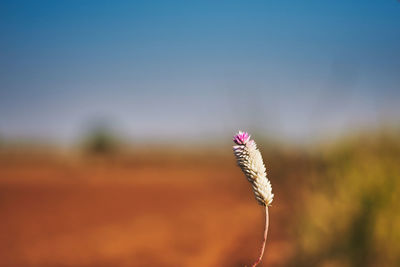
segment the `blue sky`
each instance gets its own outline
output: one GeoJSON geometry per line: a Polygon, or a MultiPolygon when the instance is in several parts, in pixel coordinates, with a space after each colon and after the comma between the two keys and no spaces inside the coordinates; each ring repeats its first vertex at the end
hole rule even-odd
{"type": "Polygon", "coordinates": [[[295,140],[303,140],[326,135],[333,135],[366,126],[373,126],[398,121],[400,114],[400,3],[394,0],[375,1],[263,1],[0,1],[0,135],[13,138],[37,138],[68,142],[75,140],[93,121],[103,120],[135,140],[174,139],[202,140],[209,136],[224,137],[239,129],[246,129],[295,140]]]}

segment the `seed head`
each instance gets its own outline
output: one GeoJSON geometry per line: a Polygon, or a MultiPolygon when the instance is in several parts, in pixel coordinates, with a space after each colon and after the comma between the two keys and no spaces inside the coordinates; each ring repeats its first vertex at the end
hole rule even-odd
{"type": "Polygon", "coordinates": [[[233,148],[234,154],[237,160],[237,165],[241,168],[247,179],[252,185],[253,190],[255,197],[259,204],[264,206],[268,206],[272,203],[274,195],[272,193],[272,189],[271,184],[267,177],[266,169],[260,152],[257,148],[255,141],[250,139],[250,135],[246,132],[239,131],[234,137],[233,140],[236,145],[233,148]]]}

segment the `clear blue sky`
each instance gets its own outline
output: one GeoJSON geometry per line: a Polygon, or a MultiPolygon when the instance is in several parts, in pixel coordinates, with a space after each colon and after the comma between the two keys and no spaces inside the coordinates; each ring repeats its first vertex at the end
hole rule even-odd
{"type": "Polygon", "coordinates": [[[183,138],[199,140],[211,135],[222,137],[240,129],[248,129],[297,140],[303,140],[326,134],[338,133],[362,126],[379,124],[400,118],[400,4],[397,0],[331,1],[231,1],[0,1],[0,135],[15,138],[31,137],[71,142],[94,120],[104,119],[127,135],[140,140],[183,138]]]}

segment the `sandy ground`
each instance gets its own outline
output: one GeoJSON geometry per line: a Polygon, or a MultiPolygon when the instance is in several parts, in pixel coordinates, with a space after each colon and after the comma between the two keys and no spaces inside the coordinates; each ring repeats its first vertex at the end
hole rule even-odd
{"type": "MultiPolygon", "coordinates": [[[[206,161],[190,158],[166,163],[155,159],[127,162],[116,160],[55,159],[37,158],[29,159],[3,156],[0,163],[0,266],[239,266],[250,265],[257,258],[262,239],[264,223],[264,210],[254,199],[249,185],[231,158],[206,161]]],[[[288,211],[284,198],[277,197],[270,211],[271,222],[268,242],[262,266],[284,266],[292,251],[287,231],[288,211]]],[[[284,190],[276,184],[275,193],[284,190]]]]}

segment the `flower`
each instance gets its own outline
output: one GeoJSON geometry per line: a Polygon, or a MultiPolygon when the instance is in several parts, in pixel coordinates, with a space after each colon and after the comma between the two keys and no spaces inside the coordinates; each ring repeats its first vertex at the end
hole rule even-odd
{"type": "Polygon", "coordinates": [[[245,175],[247,179],[252,185],[253,191],[256,199],[260,205],[267,206],[271,205],[273,200],[274,194],[272,194],[272,187],[270,182],[267,177],[266,169],[260,152],[257,148],[257,146],[254,140],[250,139],[250,135],[246,132],[239,131],[234,137],[233,140],[236,145],[233,148],[234,154],[237,160],[237,163],[242,170],[245,175]]]}

